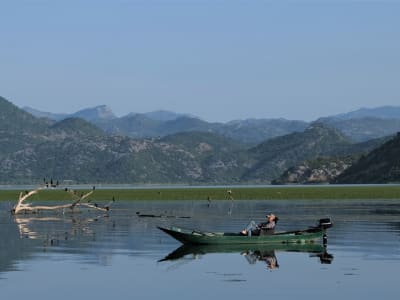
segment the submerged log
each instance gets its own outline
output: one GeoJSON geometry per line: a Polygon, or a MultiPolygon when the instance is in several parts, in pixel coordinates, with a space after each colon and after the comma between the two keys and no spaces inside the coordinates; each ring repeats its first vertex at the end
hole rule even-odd
{"type": "Polygon", "coordinates": [[[151,218],[192,218],[189,216],[178,216],[174,215],[158,214],[160,215],[152,214],[143,214],[138,211],[137,210],[136,214],[138,217],[151,218]]]}

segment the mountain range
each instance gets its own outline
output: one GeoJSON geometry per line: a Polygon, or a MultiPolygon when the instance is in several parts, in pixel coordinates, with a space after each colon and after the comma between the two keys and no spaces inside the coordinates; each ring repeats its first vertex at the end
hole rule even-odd
{"type": "MultiPolygon", "coordinates": [[[[352,118],[346,118],[335,116],[318,120],[311,123],[279,119],[253,120],[241,120],[224,123],[209,123],[190,115],[181,115],[163,111],[141,114],[132,113],[120,118],[115,116],[109,108],[101,106],[56,118],[50,114],[40,113],[31,109],[20,109],[0,96],[0,183],[36,183],[44,177],[83,183],[128,183],[197,184],[290,183],[285,177],[285,173],[307,163],[309,168],[314,168],[313,174],[325,174],[316,179],[298,178],[296,183],[319,182],[333,182],[350,183],[354,180],[348,173],[357,163],[387,144],[395,132],[382,136],[383,130],[372,139],[360,138],[356,139],[332,124],[334,120],[356,121],[373,118],[380,121],[393,120],[393,115],[387,118],[371,116],[352,118]],[[325,170],[338,165],[346,165],[335,170],[325,170]],[[326,176],[325,171],[335,176],[326,176]],[[348,177],[340,177],[343,172],[348,177]]],[[[373,158],[367,163],[372,165],[373,158]]],[[[367,182],[374,181],[370,177],[367,182]]],[[[391,182],[397,178],[391,177],[391,182]]]]}
{"type": "Polygon", "coordinates": [[[302,132],[313,123],[321,123],[337,129],[354,142],[361,142],[395,134],[400,130],[400,107],[388,106],[373,108],[362,108],[352,112],[325,117],[309,122],[299,120],[275,119],[256,119],[234,120],[226,123],[216,122],[207,122],[193,115],[176,113],[167,111],[157,111],[146,113],[130,113],[121,117],[117,117],[108,106],[103,105],[91,108],[87,108],[71,114],[55,114],[47,112],[43,112],[27,107],[23,109],[36,117],[47,118],[51,122],[73,117],[81,118],[104,130],[108,134],[129,136],[135,138],[142,138],[161,137],[181,132],[199,131],[216,133],[253,146],[266,140],[295,132],[302,132]]]}
{"type": "Polygon", "coordinates": [[[42,112],[25,106],[24,110],[37,117],[46,118],[53,121],[59,121],[66,118],[77,117],[92,123],[102,129],[107,133],[113,135],[122,135],[134,138],[144,138],[161,137],[177,133],[198,131],[215,133],[240,141],[240,142],[254,145],[267,139],[293,132],[301,132],[307,127],[308,123],[302,121],[279,119],[256,119],[238,120],[225,123],[209,123],[195,116],[187,114],[179,114],[167,111],[157,111],[146,113],[130,113],[121,117],[116,117],[108,106],[103,105],[92,108],[84,109],[72,114],[54,114],[46,112],[42,112]]]}

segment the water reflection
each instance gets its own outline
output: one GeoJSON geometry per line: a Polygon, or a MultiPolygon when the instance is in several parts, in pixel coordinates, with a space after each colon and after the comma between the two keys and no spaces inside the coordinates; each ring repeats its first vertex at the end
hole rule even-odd
{"type": "Polygon", "coordinates": [[[23,238],[43,241],[45,245],[58,245],[60,240],[69,240],[77,237],[81,238],[82,236],[91,237],[96,233],[91,224],[105,218],[109,218],[109,214],[99,215],[94,217],[92,216],[88,217],[71,214],[69,217],[64,215],[58,216],[20,215],[14,217],[15,225],[16,223],[18,229],[20,238],[23,238]]]}
{"type": "Polygon", "coordinates": [[[2,299],[24,299],[29,298],[52,299],[56,294],[59,300],[88,297],[99,299],[109,299],[118,295],[123,299],[138,298],[151,299],[170,298],[211,299],[221,297],[238,300],[251,296],[260,297],[267,295],[284,299],[298,297],[306,299],[354,299],[361,297],[366,300],[382,297],[395,300],[399,293],[398,272],[400,265],[400,204],[399,200],[337,201],[292,201],[234,201],[234,209],[228,214],[233,201],[213,201],[211,206],[205,201],[119,201],[107,215],[84,211],[74,214],[42,213],[30,215],[10,216],[8,203],[0,203],[0,287],[2,299]],[[214,246],[181,247],[164,257],[180,245],[177,241],[158,230],[157,226],[166,227],[175,226],[206,231],[237,232],[251,219],[262,221],[269,210],[281,216],[278,231],[288,231],[306,227],[322,217],[331,217],[335,225],[328,232],[328,249],[319,244],[305,245],[283,245],[274,248],[238,246],[221,249],[214,246]],[[60,286],[64,286],[66,282],[74,288],[68,293],[59,293],[60,286]],[[111,277],[113,285],[101,284],[109,281],[111,277]],[[180,288],[176,289],[175,281],[180,283],[180,288]],[[19,288],[22,280],[25,288],[19,288]]]}
{"type": "Polygon", "coordinates": [[[318,257],[321,264],[331,264],[333,260],[333,255],[327,252],[327,247],[323,245],[312,243],[305,244],[288,244],[266,245],[189,245],[185,244],[176,249],[163,258],[158,262],[171,261],[183,259],[191,259],[196,260],[201,258],[205,255],[215,253],[225,254],[230,253],[236,253],[246,259],[249,264],[253,265],[259,262],[264,263],[268,269],[272,270],[280,267],[276,254],[278,252],[295,252],[308,253],[310,257],[318,257]]]}

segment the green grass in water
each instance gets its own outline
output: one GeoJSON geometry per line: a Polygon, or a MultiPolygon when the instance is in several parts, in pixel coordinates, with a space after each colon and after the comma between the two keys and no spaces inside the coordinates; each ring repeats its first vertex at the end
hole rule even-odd
{"type": "MultiPolygon", "coordinates": [[[[194,187],[182,188],[137,189],[98,189],[88,198],[100,201],[105,200],[110,200],[114,197],[117,200],[224,200],[231,199],[238,200],[252,200],[307,199],[311,200],[316,199],[400,199],[400,186],[309,186],[289,187],[285,186],[279,187],[239,187],[231,188],[227,187],[223,188],[198,188],[194,187]],[[232,193],[228,194],[229,189],[232,193]]],[[[72,199],[71,195],[66,192],[62,189],[45,189],[30,197],[27,201],[33,201],[37,200],[42,201],[53,200],[66,201],[72,199]]],[[[21,190],[0,190],[0,200],[5,201],[16,201],[21,190]]],[[[77,190],[78,194],[85,193],[91,190],[77,190]]]]}

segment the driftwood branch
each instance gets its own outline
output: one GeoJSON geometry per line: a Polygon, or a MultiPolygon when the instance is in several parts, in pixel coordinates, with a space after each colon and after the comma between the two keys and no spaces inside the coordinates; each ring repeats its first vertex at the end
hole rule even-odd
{"type": "Polygon", "coordinates": [[[40,187],[36,189],[28,192],[21,192],[17,203],[10,212],[13,214],[26,213],[31,212],[35,213],[36,212],[46,210],[46,211],[61,210],[69,209],[73,212],[76,207],[84,207],[102,211],[108,211],[110,207],[110,204],[105,205],[107,206],[102,207],[96,204],[92,204],[88,202],[83,204],[82,201],[90,196],[95,191],[93,190],[85,194],[77,195],[76,191],[71,190],[66,188],[65,191],[71,194],[73,198],[73,202],[71,203],[61,205],[47,206],[42,205],[34,206],[30,203],[24,203],[29,197],[37,193],[45,187],[40,187]]]}
{"type": "Polygon", "coordinates": [[[26,199],[33,195],[38,193],[44,187],[40,187],[36,189],[28,192],[22,192],[19,194],[19,198],[17,203],[13,208],[11,212],[14,214],[17,214],[22,211],[28,211],[32,210],[31,204],[29,203],[23,203],[26,199]]]}

